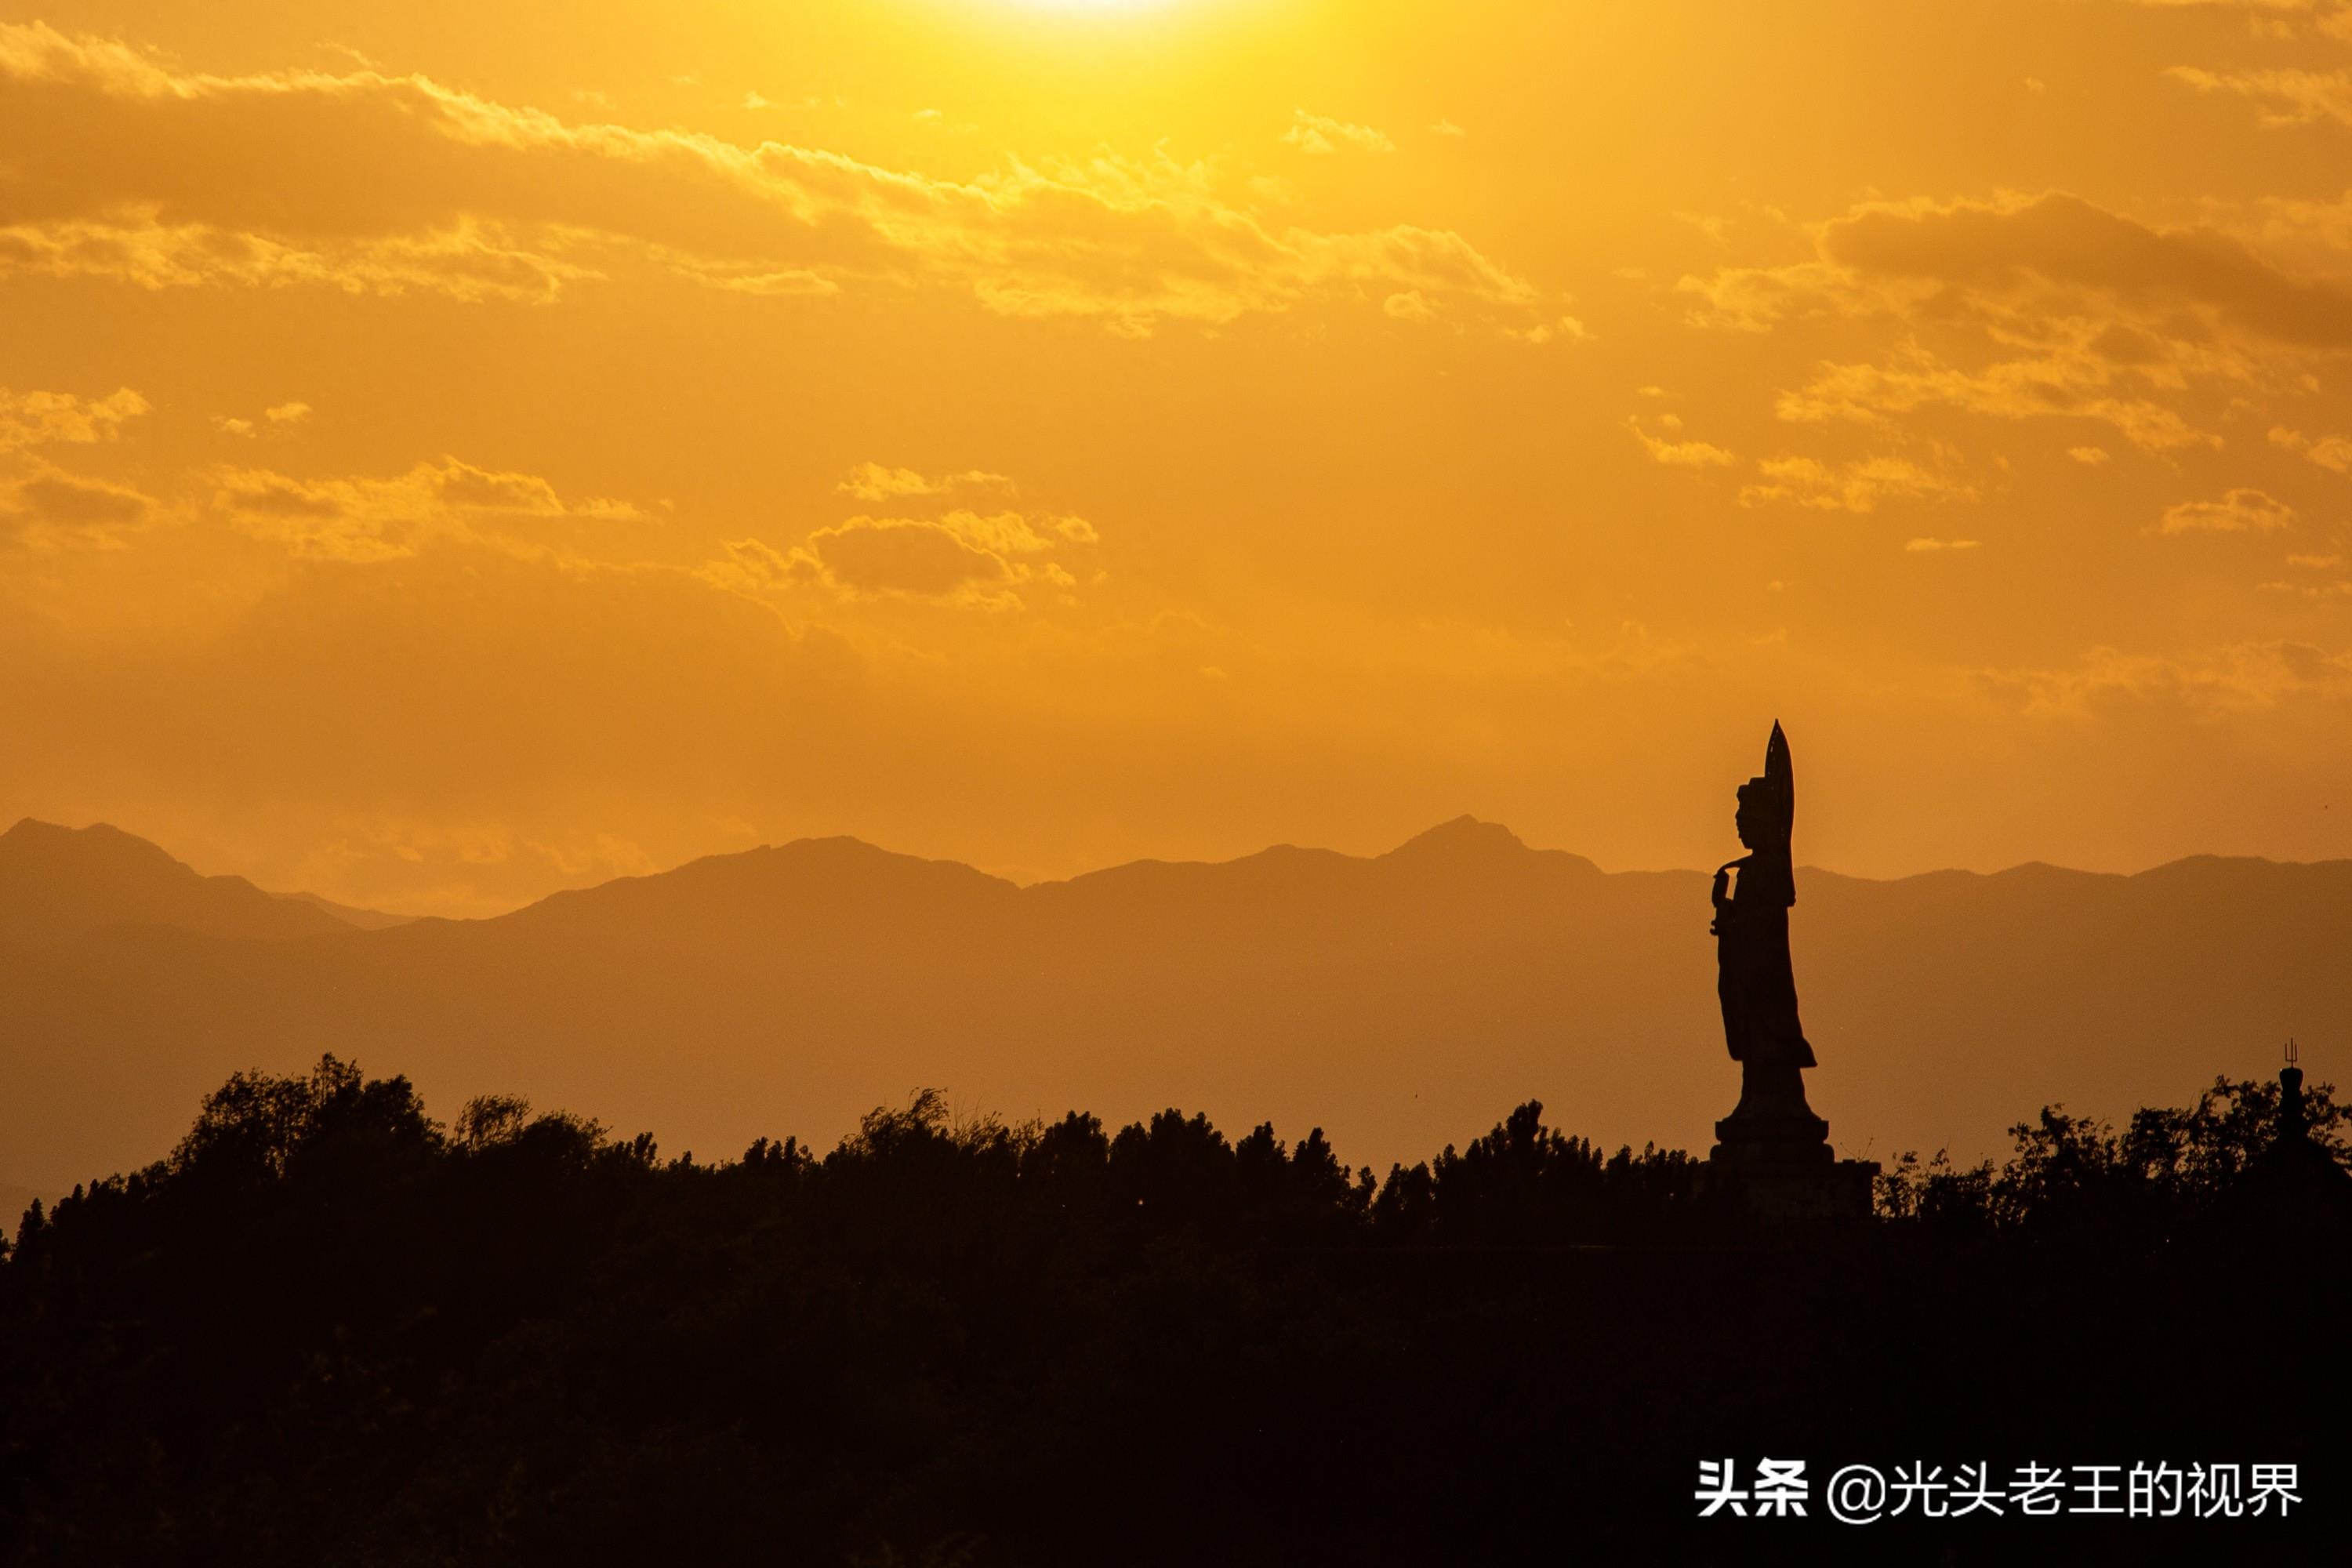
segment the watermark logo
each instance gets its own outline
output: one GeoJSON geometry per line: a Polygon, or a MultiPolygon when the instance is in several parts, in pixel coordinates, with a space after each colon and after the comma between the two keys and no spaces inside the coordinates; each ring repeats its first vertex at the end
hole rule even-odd
{"type": "MultiPolygon", "coordinates": [[[[2121,1519],[2194,1519],[2284,1518],[2301,1500],[2299,1466],[2294,1463],[2146,1462],[2058,1465],[2029,1460],[2000,1473],[1983,1460],[1947,1466],[1916,1459],[1886,1468],[1865,1463],[1844,1464],[1829,1477],[1819,1500],[1827,1518],[1854,1526],[1903,1518],[2107,1516],[2121,1519]]],[[[1699,1460],[1696,1499],[1698,1518],[1808,1518],[1812,1499],[1805,1459],[1759,1458],[1747,1473],[1734,1458],[1699,1460]]]]}

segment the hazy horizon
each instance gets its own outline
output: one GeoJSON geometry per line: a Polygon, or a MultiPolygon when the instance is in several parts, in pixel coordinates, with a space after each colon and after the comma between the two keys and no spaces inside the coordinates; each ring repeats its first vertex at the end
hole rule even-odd
{"type": "MultiPolygon", "coordinates": [[[[129,835],[16,828],[0,837],[0,1025],[12,1085],[0,1121],[19,1179],[149,1161],[177,1137],[194,1097],[239,1068],[293,1070],[329,1048],[378,1071],[406,1073],[445,1116],[478,1093],[517,1093],[709,1154],[788,1132],[824,1144],[923,1085],[1015,1121],[1084,1108],[1118,1123],[1175,1104],[1237,1131],[1270,1120],[1292,1135],[1319,1124],[1346,1158],[1384,1167],[1473,1135],[1528,1098],[1595,1142],[1703,1148],[1739,1076],[1724,1053],[1705,870],[1607,873],[1579,856],[1529,848],[1499,826],[1459,818],[1374,858],[1292,848],[1219,863],[1139,862],[1029,888],[847,838],[807,839],[570,893],[491,921],[396,923],[375,931],[235,878],[205,879],[129,835]]],[[[2128,878],[2046,868],[1878,881],[1806,870],[1790,927],[1805,1026],[1822,1058],[1809,1090],[1839,1148],[1858,1158],[1904,1148],[1987,1153],[2042,1104],[2118,1119],[2147,1104],[2184,1104],[2218,1075],[2266,1076],[2291,1035],[2320,1082],[2334,1076],[2348,1021],[2340,956],[2352,933],[2352,866],[2199,858],[2128,878]]]]}
{"type": "MultiPolygon", "coordinates": [[[[238,877],[278,898],[317,900],[357,912],[453,920],[488,920],[526,908],[557,893],[583,891],[623,878],[658,877],[702,859],[825,839],[849,839],[892,855],[966,867],[1023,889],[1061,883],[1136,864],[1226,865],[1274,850],[1293,849],[1336,854],[1357,859],[1375,859],[1432,832],[1464,822],[1503,828],[1530,852],[1568,854],[1589,862],[1604,874],[1705,874],[1715,868],[1696,865],[1608,865],[1573,846],[1530,843],[1508,823],[1459,812],[1381,847],[1361,848],[1285,839],[1227,854],[1192,856],[1144,855],[1049,876],[1025,876],[950,855],[921,853],[853,833],[808,832],[787,838],[709,850],[670,864],[557,884],[509,906],[456,913],[360,904],[317,888],[275,887],[237,866],[200,866],[168,844],[114,822],[58,823],[29,815],[17,817],[12,826],[33,823],[74,832],[106,827],[153,846],[203,877],[238,877]]],[[[2131,878],[2197,858],[2248,859],[2285,866],[2320,866],[2352,857],[2326,857],[2308,860],[2195,851],[2144,866],[2116,868],[2074,865],[2045,859],[2031,859],[1987,867],[1934,866],[1882,874],[1862,874],[1798,857],[1797,868],[1862,881],[1894,882],[1951,872],[1984,878],[2037,866],[2097,876],[2131,878]]]]}

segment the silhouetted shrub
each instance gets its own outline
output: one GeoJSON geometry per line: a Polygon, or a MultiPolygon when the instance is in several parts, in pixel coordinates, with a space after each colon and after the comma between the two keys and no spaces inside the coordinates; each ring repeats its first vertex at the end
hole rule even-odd
{"type": "MultiPolygon", "coordinates": [[[[2053,1108],[2017,1128],[2011,1158],[1966,1170],[1906,1155],[1882,1180],[1880,1226],[1821,1237],[1731,1230],[1696,1201],[1698,1163],[1678,1151],[1600,1152],[1523,1104],[1481,1137],[1373,1182],[1313,1131],[1293,1144],[1263,1123],[1237,1141],[1174,1109],[1109,1134],[1092,1115],[1017,1126],[953,1117],[936,1093],[874,1111],[830,1153],[762,1137],[733,1163],[701,1163],[508,1096],[474,1100],[443,1130],[403,1079],[371,1079],[331,1056],[306,1075],[239,1074],[210,1096],[169,1159],[28,1210],[0,1265],[0,1563],[510,1563],[692,1559],[937,1563],[1711,1560],[1728,1538],[1688,1536],[1695,1461],[1727,1454],[2105,1461],[2117,1453],[2306,1460],[2327,1447],[2337,1417],[2295,1375],[2159,1376],[2191,1346],[2210,1365],[2267,1353],[2279,1317],[2319,1320],[2343,1296],[2350,1221],[2280,1206],[2261,1179],[2279,1121],[2274,1087],[2221,1081],[2187,1110],[2143,1110],[2120,1131],[2053,1108]]],[[[1924,1538],[1802,1537],[1801,1554],[1932,1555],[1924,1538]]],[[[2338,1152],[2347,1120],[2322,1089],[2306,1095],[2313,1143],[2338,1152]]]]}

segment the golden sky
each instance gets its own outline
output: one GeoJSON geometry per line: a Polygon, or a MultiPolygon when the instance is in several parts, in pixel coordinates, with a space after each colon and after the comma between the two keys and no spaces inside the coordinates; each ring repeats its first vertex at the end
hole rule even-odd
{"type": "Polygon", "coordinates": [[[0,819],[112,820],[212,870],[394,909],[464,914],[752,843],[838,832],[1033,879],[1141,856],[1226,857],[1284,839],[1369,852],[1465,810],[1615,868],[1713,865],[1732,855],[1731,795],[1780,718],[1801,773],[1800,859],[1868,876],[2036,859],[2127,870],[2200,850],[2315,859],[2352,850],[2352,7],[2326,3],[1428,0],[575,0],[575,4],[54,1],[0,28],[0,819]]]}

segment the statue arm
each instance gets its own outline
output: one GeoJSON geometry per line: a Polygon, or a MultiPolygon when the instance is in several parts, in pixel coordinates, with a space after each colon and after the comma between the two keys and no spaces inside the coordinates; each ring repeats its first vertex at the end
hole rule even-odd
{"type": "Polygon", "coordinates": [[[1717,912],[1715,923],[1710,927],[1710,934],[1721,934],[1721,923],[1726,910],[1735,906],[1729,891],[1730,873],[1737,869],[1743,870],[1752,859],[1751,856],[1741,858],[1718,868],[1714,876],[1711,896],[1712,902],[1717,912]]]}

